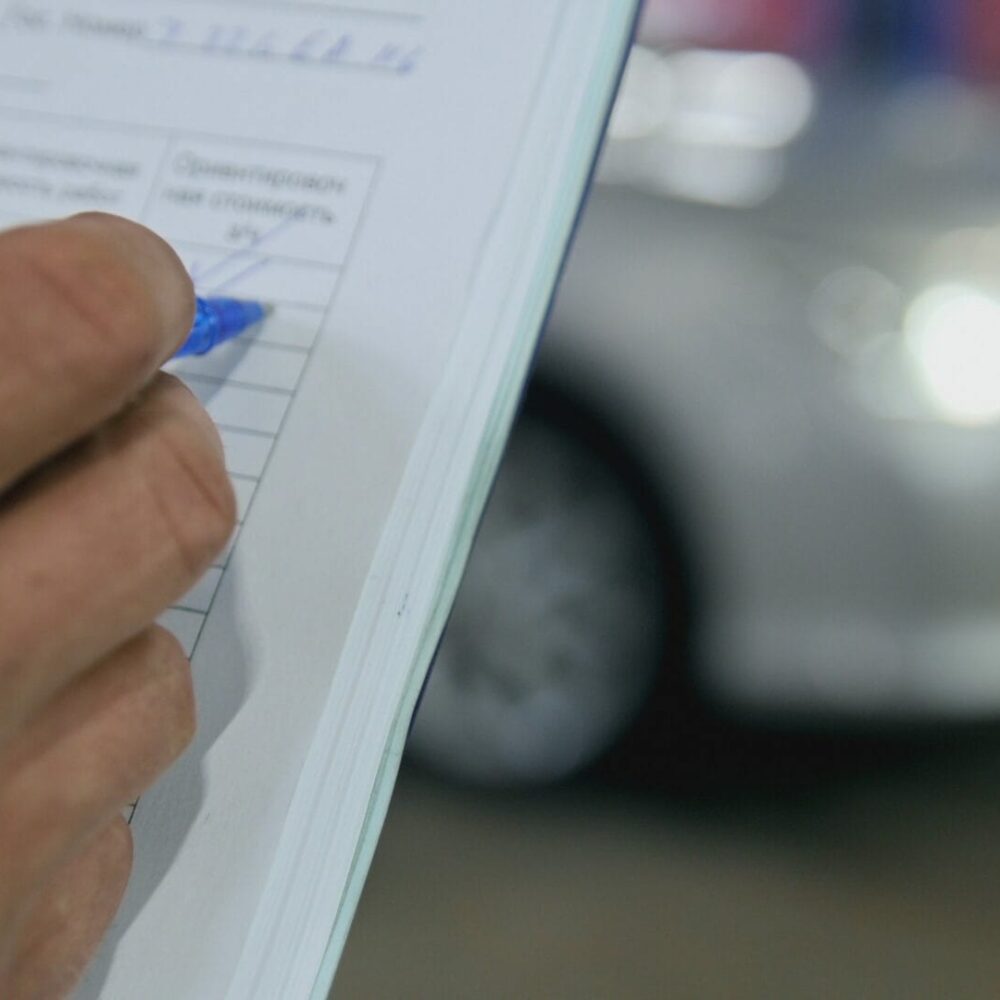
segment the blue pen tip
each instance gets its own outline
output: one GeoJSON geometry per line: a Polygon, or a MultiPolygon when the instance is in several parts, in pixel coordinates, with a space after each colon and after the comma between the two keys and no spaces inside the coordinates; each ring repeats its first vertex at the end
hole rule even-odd
{"type": "Polygon", "coordinates": [[[220,331],[224,337],[237,334],[261,322],[267,314],[266,308],[263,303],[233,299],[221,299],[217,298],[205,300],[206,306],[210,309],[217,319],[220,331]]]}
{"type": "Polygon", "coordinates": [[[195,321],[188,339],[175,356],[179,357],[206,353],[215,347],[235,337],[261,322],[274,311],[272,307],[264,303],[227,298],[216,298],[206,299],[198,298],[195,321]]]}

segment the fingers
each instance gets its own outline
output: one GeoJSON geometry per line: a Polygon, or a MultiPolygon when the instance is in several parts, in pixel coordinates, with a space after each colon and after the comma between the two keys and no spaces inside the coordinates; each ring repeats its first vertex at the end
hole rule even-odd
{"type": "Polygon", "coordinates": [[[79,673],[138,632],[193,586],[232,532],[236,506],[216,430],[200,405],[183,385],[169,376],[160,375],[138,404],[22,487],[0,511],[0,686],[0,740],[79,673]]]}
{"type": "Polygon", "coordinates": [[[120,815],[91,839],[81,851],[57,871],[35,902],[20,929],[9,973],[6,978],[0,972],[0,991],[7,1000],[61,1000],[75,988],[111,922],[123,896],[132,861],[131,832],[120,815]]]}
{"type": "Polygon", "coordinates": [[[140,226],[107,216],[90,215],[0,235],[0,502],[0,947],[0,995],[17,999],[64,996],[78,977],[118,905],[130,864],[130,838],[115,814],[179,756],[193,734],[194,714],[189,663],[173,637],[148,623],[192,586],[231,534],[236,509],[217,433],[195,398],[175,380],[155,373],[186,336],[193,314],[192,284],[168,246],[140,226]]]}
{"type": "Polygon", "coordinates": [[[0,902],[27,898],[94,833],[111,821],[123,805],[140,794],[186,748],[194,732],[194,708],[190,665],[176,640],[162,628],[152,627],[121,648],[61,693],[0,755],[0,902]]]}
{"type": "Polygon", "coordinates": [[[0,323],[0,472],[0,491],[40,462],[75,441],[115,413],[151,378],[156,369],[174,352],[191,326],[194,304],[192,285],[176,255],[164,242],[144,228],[114,216],[92,214],[0,234],[0,301],[5,304],[0,323]]]}

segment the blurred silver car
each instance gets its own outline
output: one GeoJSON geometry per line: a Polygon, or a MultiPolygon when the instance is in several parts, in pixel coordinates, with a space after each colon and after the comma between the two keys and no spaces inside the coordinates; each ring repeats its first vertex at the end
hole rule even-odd
{"type": "Polygon", "coordinates": [[[851,720],[983,719],[1000,711],[1000,162],[996,111],[984,96],[953,83],[923,80],[888,92],[818,86],[788,59],[703,54],[685,67],[648,55],[622,96],[599,184],[587,209],[540,353],[536,383],[515,432],[410,742],[414,755],[453,774],[490,783],[545,781],[563,776],[596,758],[628,728],[658,676],[682,659],[711,700],[743,715],[851,720]]]}

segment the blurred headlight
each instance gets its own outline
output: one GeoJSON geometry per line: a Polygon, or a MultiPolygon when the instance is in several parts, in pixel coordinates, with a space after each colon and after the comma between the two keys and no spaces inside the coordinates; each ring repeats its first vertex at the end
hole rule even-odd
{"type": "Polygon", "coordinates": [[[978,289],[956,283],[932,287],[918,296],[907,311],[904,323],[904,342],[907,355],[929,400],[942,417],[958,424],[979,425],[1000,420],[1000,301],[978,289]]]}
{"type": "Polygon", "coordinates": [[[816,109],[816,91],[808,72],[791,57],[761,52],[734,52],[693,49],[664,54],[637,45],[633,50],[610,124],[599,177],[603,182],[629,184],[671,197],[733,207],[749,207],[763,202],[779,188],[783,176],[784,150],[804,132],[816,109]]]}

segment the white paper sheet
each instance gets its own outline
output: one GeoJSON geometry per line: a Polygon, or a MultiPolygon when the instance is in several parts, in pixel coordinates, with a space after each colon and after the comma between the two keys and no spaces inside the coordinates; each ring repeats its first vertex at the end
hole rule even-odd
{"type": "MultiPolygon", "coordinates": [[[[580,0],[514,0],[485,4],[456,0],[354,0],[350,3],[231,0],[20,0],[0,6],[0,222],[12,223],[93,208],[129,215],[156,229],[176,247],[202,291],[264,298],[277,312],[259,332],[212,355],[175,364],[219,424],[239,501],[241,528],[215,568],[164,619],[192,655],[201,717],[197,743],[170,774],[135,809],[136,868],[120,918],[81,995],[105,1000],[223,997],[271,869],[292,797],[364,589],[373,590],[373,559],[394,510],[406,512],[407,496],[398,494],[405,468],[442,379],[567,7],[582,11],[580,0]]],[[[330,843],[349,869],[357,845],[330,843]]]]}

